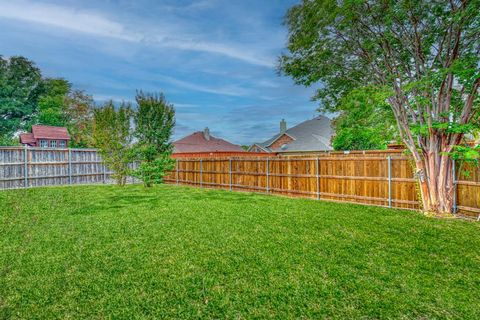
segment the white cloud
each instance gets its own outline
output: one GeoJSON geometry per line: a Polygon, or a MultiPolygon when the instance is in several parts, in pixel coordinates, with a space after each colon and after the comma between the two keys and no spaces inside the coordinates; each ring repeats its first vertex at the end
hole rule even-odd
{"type": "Polygon", "coordinates": [[[160,32],[156,30],[150,30],[134,31],[125,25],[97,12],[88,11],[62,6],[31,1],[18,1],[0,0],[0,18],[12,19],[41,24],[94,36],[111,38],[125,41],[142,43],[184,50],[212,53],[243,61],[255,65],[270,67],[274,66],[274,57],[266,57],[254,52],[250,49],[229,43],[206,42],[186,34],[182,34],[181,30],[164,30],[160,32]]]}

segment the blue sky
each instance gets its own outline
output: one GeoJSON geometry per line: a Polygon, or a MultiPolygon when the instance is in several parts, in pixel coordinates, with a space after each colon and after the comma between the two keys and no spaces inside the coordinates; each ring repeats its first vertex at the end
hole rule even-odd
{"type": "Polygon", "coordinates": [[[46,76],[66,78],[73,83],[75,88],[85,90],[99,102],[111,99],[115,101],[132,100],[136,89],[154,92],[162,91],[176,107],[177,115],[176,139],[208,126],[213,134],[236,143],[246,144],[267,139],[278,131],[279,121],[285,117],[289,126],[311,118],[315,115],[316,103],[310,101],[314,89],[294,85],[292,80],[278,75],[275,68],[277,57],[284,51],[287,33],[282,21],[286,10],[298,1],[291,0],[199,0],[195,1],[177,0],[130,0],[64,1],[0,0],[0,30],[1,56],[22,55],[36,62],[46,76]]]}

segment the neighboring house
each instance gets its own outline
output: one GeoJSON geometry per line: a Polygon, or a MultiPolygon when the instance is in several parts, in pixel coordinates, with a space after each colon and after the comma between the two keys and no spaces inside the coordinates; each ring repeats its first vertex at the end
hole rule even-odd
{"type": "Polygon", "coordinates": [[[56,148],[66,148],[70,139],[70,136],[66,127],[60,127],[37,125],[32,125],[32,133],[24,133],[20,134],[20,143],[26,145],[33,147],[56,148]]]}
{"type": "Polygon", "coordinates": [[[331,143],[333,132],[330,119],[324,116],[318,116],[313,119],[305,121],[287,130],[287,125],[284,119],[280,122],[280,132],[263,143],[255,143],[250,147],[248,151],[253,152],[270,152],[279,153],[312,152],[332,150],[331,143]]]}
{"type": "Polygon", "coordinates": [[[174,149],[173,154],[186,153],[205,153],[226,152],[230,152],[234,153],[241,152],[247,152],[241,148],[241,146],[233,144],[227,141],[220,138],[213,137],[210,133],[209,129],[205,127],[204,131],[199,131],[192,134],[174,142],[174,149]]]}

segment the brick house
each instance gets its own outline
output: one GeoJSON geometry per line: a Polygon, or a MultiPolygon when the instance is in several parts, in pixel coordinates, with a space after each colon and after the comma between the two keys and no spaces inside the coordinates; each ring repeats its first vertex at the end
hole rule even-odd
{"type": "Polygon", "coordinates": [[[195,132],[190,135],[178,140],[173,143],[174,148],[173,155],[178,154],[209,153],[242,153],[246,151],[241,148],[241,146],[233,144],[223,139],[212,136],[208,128],[205,128],[204,131],[199,131],[195,132]]]}
{"type": "Polygon", "coordinates": [[[33,147],[52,148],[66,148],[70,140],[70,136],[68,132],[67,128],[63,127],[47,126],[41,125],[32,125],[32,133],[24,133],[20,134],[20,143],[26,145],[33,147]]]}
{"type": "Polygon", "coordinates": [[[287,130],[287,125],[284,119],[280,122],[280,131],[271,138],[261,143],[255,143],[250,147],[248,151],[253,152],[286,153],[292,153],[315,152],[332,150],[331,143],[333,132],[330,119],[324,116],[319,116],[309,120],[305,121],[287,130]]]}

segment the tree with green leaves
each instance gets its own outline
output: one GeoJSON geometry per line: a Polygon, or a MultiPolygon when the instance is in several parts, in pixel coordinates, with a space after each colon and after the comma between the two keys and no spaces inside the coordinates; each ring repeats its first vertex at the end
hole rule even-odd
{"type": "MultiPolygon", "coordinates": [[[[453,163],[450,154],[464,142],[465,136],[478,128],[480,74],[479,70],[480,44],[480,0],[469,0],[435,1],[431,0],[361,1],[304,0],[299,4],[290,9],[286,17],[286,23],[289,29],[288,48],[289,52],[280,58],[280,68],[284,73],[293,77],[297,83],[309,86],[320,81],[322,85],[315,98],[322,102],[322,110],[340,112],[342,107],[341,99],[349,96],[353,102],[357,97],[352,91],[360,92],[364,88],[375,88],[375,96],[388,104],[394,116],[399,135],[413,157],[420,187],[422,203],[425,210],[439,213],[452,212],[454,182],[452,171],[453,163]]],[[[474,152],[469,156],[478,157],[474,152]]]]}
{"type": "Polygon", "coordinates": [[[154,184],[162,183],[163,179],[167,172],[173,169],[173,161],[171,157],[172,148],[171,139],[175,122],[175,113],[174,106],[168,102],[163,94],[150,94],[139,91],[136,95],[137,110],[134,114],[135,134],[137,141],[135,149],[136,153],[136,159],[139,163],[138,167],[134,172],[135,176],[141,179],[146,187],[150,187],[154,184]]]}
{"type": "Polygon", "coordinates": [[[127,178],[131,172],[129,165],[133,161],[132,146],[132,140],[131,121],[132,111],[130,105],[122,103],[117,111],[112,101],[110,101],[100,108],[94,109],[94,117],[93,136],[94,142],[107,167],[113,171],[113,177],[119,186],[125,186],[127,178]]]}
{"type": "Polygon", "coordinates": [[[33,62],[23,57],[15,56],[8,58],[0,56],[0,140],[10,141],[16,132],[24,128],[27,123],[31,121],[34,116],[37,109],[38,100],[42,92],[42,79],[40,71],[33,62]]]}

